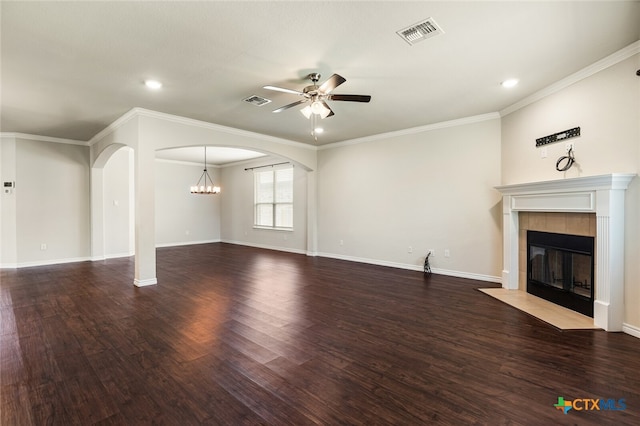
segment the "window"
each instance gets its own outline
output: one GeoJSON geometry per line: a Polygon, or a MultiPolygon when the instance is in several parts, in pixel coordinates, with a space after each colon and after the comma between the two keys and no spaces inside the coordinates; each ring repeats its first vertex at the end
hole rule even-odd
{"type": "Polygon", "coordinates": [[[293,229],[293,167],[277,169],[263,171],[255,171],[254,175],[255,181],[255,213],[254,226],[261,227],[281,229],[293,229]]]}

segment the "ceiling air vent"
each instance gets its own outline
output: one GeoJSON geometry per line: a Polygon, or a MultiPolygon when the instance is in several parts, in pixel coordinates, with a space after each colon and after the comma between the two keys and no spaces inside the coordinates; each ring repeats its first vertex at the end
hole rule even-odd
{"type": "Polygon", "coordinates": [[[244,99],[244,101],[254,105],[257,106],[262,106],[266,104],[271,102],[271,100],[270,100],[256,95],[252,95],[244,99]]]}
{"type": "Polygon", "coordinates": [[[411,45],[437,35],[445,33],[432,18],[427,18],[427,19],[399,31],[396,32],[401,38],[411,45]]]}

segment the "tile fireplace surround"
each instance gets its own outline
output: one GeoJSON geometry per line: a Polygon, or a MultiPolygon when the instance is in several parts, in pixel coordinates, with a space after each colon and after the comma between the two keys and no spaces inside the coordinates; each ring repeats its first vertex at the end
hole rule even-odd
{"type": "Polygon", "coordinates": [[[518,290],[519,268],[519,212],[555,212],[596,213],[596,244],[594,325],[608,331],[622,331],[623,326],[624,304],[624,209],[625,191],[635,174],[614,173],[605,175],[499,186],[495,188],[503,194],[503,259],[502,286],[507,289],[518,290]]]}

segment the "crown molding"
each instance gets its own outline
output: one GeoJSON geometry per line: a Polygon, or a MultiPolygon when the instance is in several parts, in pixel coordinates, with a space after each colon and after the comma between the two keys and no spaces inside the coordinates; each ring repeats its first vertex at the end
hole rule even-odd
{"type": "Polygon", "coordinates": [[[409,135],[427,132],[439,129],[454,127],[476,123],[500,118],[499,113],[495,112],[473,116],[420,126],[401,130],[373,135],[319,146],[318,150],[330,149],[344,146],[353,145],[409,135]]]}
{"type": "Polygon", "coordinates": [[[528,105],[540,100],[608,68],[621,62],[639,53],[640,53],[640,39],[630,45],[608,56],[557,82],[552,84],[533,94],[499,111],[501,118],[528,105]]]}
{"type": "Polygon", "coordinates": [[[37,141],[57,143],[74,145],[83,146],[89,146],[88,142],[70,139],[59,138],[47,136],[36,135],[20,133],[8,132],[0,132],[0,137],[6,137],[20,139],[32,140],[37,141]]]}
{"type": "Polygon", "coordinates": [[[229,134],[270,142],[298,147],[311,150],[317,150],[315,146],[291,140],[269,136],[254,132],[247,131],[203,121],[174,115],[141,108],[133,108],[138,116],[150,117],[171,122],[223,132],[229,134]]]}
{"type": "Polygon", "coordinates": [[[88,142],[89,146],[92,146],[100,140],[107,136],[128,122],[128,121],[137,116],[136,108],[132,108],[106,127],[101,131],[92,137],[88,142]]]}

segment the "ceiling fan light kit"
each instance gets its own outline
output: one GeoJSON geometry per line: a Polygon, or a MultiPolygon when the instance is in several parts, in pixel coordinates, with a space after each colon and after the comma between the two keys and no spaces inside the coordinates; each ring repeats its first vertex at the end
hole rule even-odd
{"type": "Polygon", "coordinates": [[[301,111],[301,112],[307,119],[311,118],[311,115],[314,114],[319,116],[323,119],[330,115],[331,109],[322,102],[318,101],[315,101],[310,105],[305,106],[301,111]]]}
{"type": "Polygon", "coordinates": [[[326,101],[368,102],[372,99],[370,95],[356,95],[330,94],[334,89],[345,82],[345,78],[335,73],[327,80],[319,86],[317,84],[321,77],[320,73],[311,73],[306,77],[311,80],[312,84],[300,91],[268,85],[263,87],[264,89],[302,96],[304,99],[289,104],[274,110],[275,114],[299,105],[310,102],[300,111],[308,120],[313,116],[319,116],[323,119],[334,115],[334,113],[326,101]]]}

